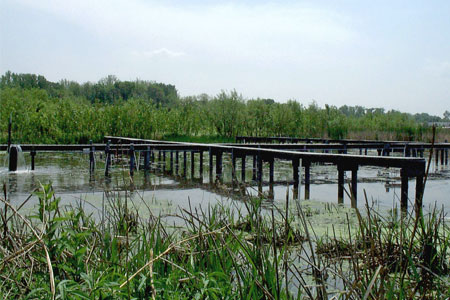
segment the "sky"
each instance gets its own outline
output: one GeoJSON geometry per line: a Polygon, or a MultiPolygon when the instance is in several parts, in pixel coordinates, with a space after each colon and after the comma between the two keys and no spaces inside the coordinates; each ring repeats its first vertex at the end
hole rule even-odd
{"type": "Polygon", "coordinates": [[[52,81],[67,79],[81,82],[96,81],[111,74],[122,80],[140,79],[174,84],[182,97],[204,93],[214,96],[222,91],[235,90],[246,98],[270,98],[280,102],[296,100],[307,105],[313,101],[320,105],[380,107],[414,113],[424,112],[441,116],[445,110],[450,110],[450,1],[358,1],[354,0],[330,1],[262,1],[168,0],[164,1],[140,0],[63,0],[0,0],[0,72],[31,73],[40,74],[52,81]]]}

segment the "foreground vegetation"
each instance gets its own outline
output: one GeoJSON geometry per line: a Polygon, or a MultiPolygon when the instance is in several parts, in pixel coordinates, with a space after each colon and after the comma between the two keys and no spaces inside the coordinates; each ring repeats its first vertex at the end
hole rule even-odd
{"type": "MultiPolygon", "coordinates": [[[[206,95],[180,98],[173,85],[138,80],[134,81],[121,81],[111,75],[95,83],[78,84],[72,81],[63,80],[57,83],[47,81],[44,77],[31,74],[16,74],[8,72],[0,79],[0,143],[6,143],[8,120],[12,115],[13,123],[13,141],[19,143],[86,143],[91,139],[95,142],[100,142],[105,135],[127,136],[139,138],[157,138],[204,141],[230,141],[237,135],[264,136],[282,136],[412,140],[430,140],[430,131],[426,122],[448,120],[450,113],[446,112],[444,119],[423,113],[414,115],[377,108],[352,107],[344,106],[339,108],[327,105],[322,109],[314,102],[306,105],[293,100],[286,103],[278,103],[271,99],[245,99],[235,91],[221,93],[213,97],[206,95]]],[[[438,132],[437,141],[449,140],[449,133],[438,132]]]]}
{"type": "MultiPolygon", "coordinates": [[[[363,216],[358,212],[344,214],[343,231],[333,229],[317,236],[310,222],[311,218],[317,218],[317,213],[300,203],[289,203],[289,194],[283,208],[268,204],[262,207],[263,199],[243,195],[240,205],[223,205],[179,211],[175,216],[154,216],[149,208],[147,212],[137,211],[129,198],[107,192],[99,216],[86,214],[83,204],[63,207],[49,184],[32,193],[38,203],[35,213],[27,214],[21,212],[21,206],[12,205],[5,196],[1,198],[0,255],[0,295],[2,299],[14,298],[40,299],[237,299],[353,299],[442,299],[450,296],[449,267],[450,250],[449,229],[443,215],[435,211],[419,219],[393,213],[383,216],[368,208],[363,216]],[[168,226],[174,219],[179,226],[168,226]]],[[[326,213],[339,210],[338,206],[326,205],[326,213]]]]}

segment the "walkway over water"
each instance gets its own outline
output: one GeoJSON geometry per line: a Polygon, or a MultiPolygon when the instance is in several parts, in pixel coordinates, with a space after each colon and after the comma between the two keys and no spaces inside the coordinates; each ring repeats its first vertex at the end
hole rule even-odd
{"type": "MultiPolygon", "coordinates": [[[[401,157],[387,156],[392,152],[399,152],[406,156],[423,155],[423,150],[431,148],[431,144],[421,143],[390,142],[390,147],[386,148],[384,143],[368,141],[346,143],[326,141],[325,143],[285,144],[216,144],[184,143],[121,137],[105,136],[105,144],[61,145],[22,145],[22,151],[30,151],[32,159],[32,169],[34,169],[34,158],[37,153],[43,151],[62,151],[66,152],[81,151],[89,153],[91,171],[95,168],[94,153],[100,151],[105,153],[105,176],[108,176],[112,156],[125,155],[128,159],[131,176],[135,172],[136,166],[141,161],[136,161],[136,157],[143,157],[143,170],[149,173],[151,162],[156,160],[155,152],[159,161],[165,162],[170,160],[170,173],[179,174],[182,170],[182,175],[186,176],[187,164],[187,152],[190,152],[190,160],[191,179],[194,177],[196,155],[199,161],[199,174],[203,174],[205,151],[209,156],[209,183],[223,183],[223,154],[228,152],[231,156],[232,169],[231,185],[248,182],[245,177],[246,161],[249,156],[253,162],[252,182],[256,182],[261,190],[264,182],[263,174],[264,162],[269,164],[269,174],[268,183],[274,185],[274,160],[292,161],[292,179],[294,186],[294,196],[298,198],[300,185],[300,168],[303,167],[305,199],[310,199],[310,169],[312,163],[322,163],[336,165],[338,172],[338,202],[342,203],[344,199],[344,180],[346,171],[351,171],[351,184],[350,197],[352,206],[356,206],[357,197],[358,169],[363,166],[387,167],[400,169],[401,183],[401,207],[406,210],[408,202],[408,180],[414,177],[416,181],[416,191],[415,200],[416,206],[420,206],[422,202],[423,186],[425,171],[425,159],[416,157],[401,157]],[[367,154],[367,149],[379,151],[380,156],[347,154],[349,149],[360,149],[360,154],[367,154]],[[236,164],[239,159],[241,163],[241,175],[236,174],[236,164]],[[182,169],[180,162],[180,154],[182,154],[182,169]],[[329,153],[335,150],[339,153],[329,153]]],[[[448,154],[449,143],[434,145],[442,150],[441,155],[445,156],[441,162],[448,163],[448,154]]],[[[0,144],[0,150],[5,150],[8,146],[0,144]]]]}

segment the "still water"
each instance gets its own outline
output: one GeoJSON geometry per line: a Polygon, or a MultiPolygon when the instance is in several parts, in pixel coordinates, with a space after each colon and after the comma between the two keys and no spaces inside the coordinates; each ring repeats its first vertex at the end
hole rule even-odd
{"type": "MultiPolygon", "coordinates": [[[[15,205],[19,205],[41,184],[51,183],[56,193],[65,204],[73,204],[82,201],[87,209],[95,213],[100,209],[105,196],[105,191],[131,199],[136,207],[150,209],[155,215],[175,212],[179,209],[203,206],[219,202],[232,204],[240,201],[236,196],[234,201],[223,190],[219,192],[209,186],[208,155],[204,155],[203,179],[200,179],[197,155],[194,176],[196,180],[190,180],[190,157],[188,152],[187,169],[187,180],[153,171],[146,176],[143,171],[136,170],[133,178],[130,177],[126,160],[114,159],[110,178],[104,178],[104,157],[96,153],[96,168],[93,174],[89,173],[89,154],[77,153],[37,153],[34,172],[27,169],[31,166],[29,153],[25,153],[25,165],[17,172],[7,172],[6,152],[0,152],[0,182],[2,186],[2,196],[6,192],[7,198],[15,205]]],[[[370,205],[386,209],[399,206],[400,190],[399,170],[382,168],[363,167],[358,170],[358,207],[366,205],[365,194],[370,205]]],[[[424,208],[435,207],[450,211],[450,166],[436,166],[433,160],[430,170],[429,179],[426,184],[424,199],[424,208]]],[[[337,203],[337,171],[334,165],[313,165],[311,169],[311,181],[310,198],[315,201],[337,203]]],[[[292,181],[292,168],[289,162],[275,161],[275,182],[292,181]]],[[[285,201],[287,191],[292,196],[292,185],[281,183],[273,186],[274,202],[281,204],[285,201]]],[[[224,155],[224,182],[231,182],[231,168],[230,157],[224,155]]],[[[252,178],[252,160],[247,158],[246,171],[247,182],[252,178]]],[[[415,188],[415,179],[409,182],[409,197],[414,200],[415,188]]],[[[32,210],[36,202],[36,197],[32,197],[23,208],[32,210]]],[[[252,194],[257,194],[257,188],[250,184],[246,191],[252,194]]],[[[180,152],[179,173],[183,173],[183,157],[180,152]]],[[[264,166],[264,179],[268,181],[268,166],[264,166]]],[[[236,174],[240,178],[240,160],[238,160],[236,174]]],[[[170,160],[167,154],[166,170],[170,170],[170,160]]],[[[349,197],[345,196],[344,205],[350,205],[349,197]]],[[[304,190],[302,185],[300,191],[300,198],[304,198],[304,190]]],[[[269,187],[264,185],[263,192],[268,193],[269,187]]],[[[413,207],[411,200],[408,207],[413,207]]],[[[157,168],[158,163],[152,165],[157,168]]]]}

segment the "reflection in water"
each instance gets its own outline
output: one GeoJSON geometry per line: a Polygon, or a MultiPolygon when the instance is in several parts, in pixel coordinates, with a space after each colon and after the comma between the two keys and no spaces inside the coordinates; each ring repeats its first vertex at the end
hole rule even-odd
{"type": "MultiPolygon", "coordinates": [[[[208,190],[209,169],[208,155],[204,155],[204,163],[203,174],[199,174],[198,156],[196,160],[195,180],[181,180],[180,177],[164,176],[154,170],[150,172],[136,171],[134,177],[130,179],[128,166],[126,160],[113,158],[110,176],[104,177],[104,161],[97,157],[95,173],[89,174],[89,154],[75,153],[37,153],[36,158],[36,171],[14,172],[8,172],[6,166],[0,167],[0,183],[6,184],[9,199],[13,202],[21,202],[41,183],[45,184],[51,182],[57,194],[68,202],[81,198],[85,195],[102,195],[105,190],[110,191],[129,190],[146,194],[151,194],[151,199],[145,198],[145,201],[171,201],[175,207],[186,204],[188,198],[192,201],[197,197],[200,202],[206,198],[208,202],[227,197],[227,193],[208,190]]],[[[369,203],[375,203],[379,206],[390,207],[394,205],[399,205],[400,187],[399,170],[362,167],[358,173],[358,195],[360,195],[358,206],[365,206],[364,190],[367,194],[369,203]]],[[[292,166],[290,162],[282,161],[275,161],[274,179],[276,184],[271,186],[266,183],[261,186],[249,186],[246,191],[251,194],[263,193],[275,202],[284,203],[288,191],[291,199],[295,194],[300,199],[304,199],[304,185],[300,185],[298,191],[293,191],[292,180],[292,166]]],[[[311,170],[311,199],[329,202],[337,203],[337,174],[336,167],[331,165],[312,165],[311,170]]],[[[436,166],[433,162],[425,191],[424,206],[435,204],[439,207],[443,206],[449,209],[450,203],[447,198],[450,193],[450,167],[441,165],[436,166]]],[[[223,154],[223,178],[225,183],[231,183],[231,170],[230,155],[223,154]]],[[[251,179],[253,175],[253,160],[249,157],[246,161],[246,178],[251,179]]],[[[178,169],[179,174],[183,174],[183,155],[180,151],[179,167],[175,165],[173,169],[178,169]]],[[[415,190],[415,180],[411,180],[409,186],[409,195],[413,197],[415,190]]],[[[190,166],[190,152],[186,155],[188,160],[186,173],[189,179],[191,175],[190,166]]],[[[269,167],[265,164],[263,178],[264,182],[269,179],[269,167]]],[[[239,181],[241,176],[240,163],[238,161],[236,173],[239,181]]],[[[167,155],[165,169],[170,171],[171,163],[167,155]]],[[[6,153],[0,153],[0,161],[5,161],[6,153]]],[[[29,154],[26,153],[25,161],[30,161],[29,154]]],[[[154,163],[152,167],[158,167],[159,163],[154,163]]],[[[349,199],[345,198],[345,204],[349,204],[349,199]]],[[[227,188],[229,192],[233,190],[231,186],[227,188]]],[[[412,202],[408,207],[413,207],[412,202]]]]}

